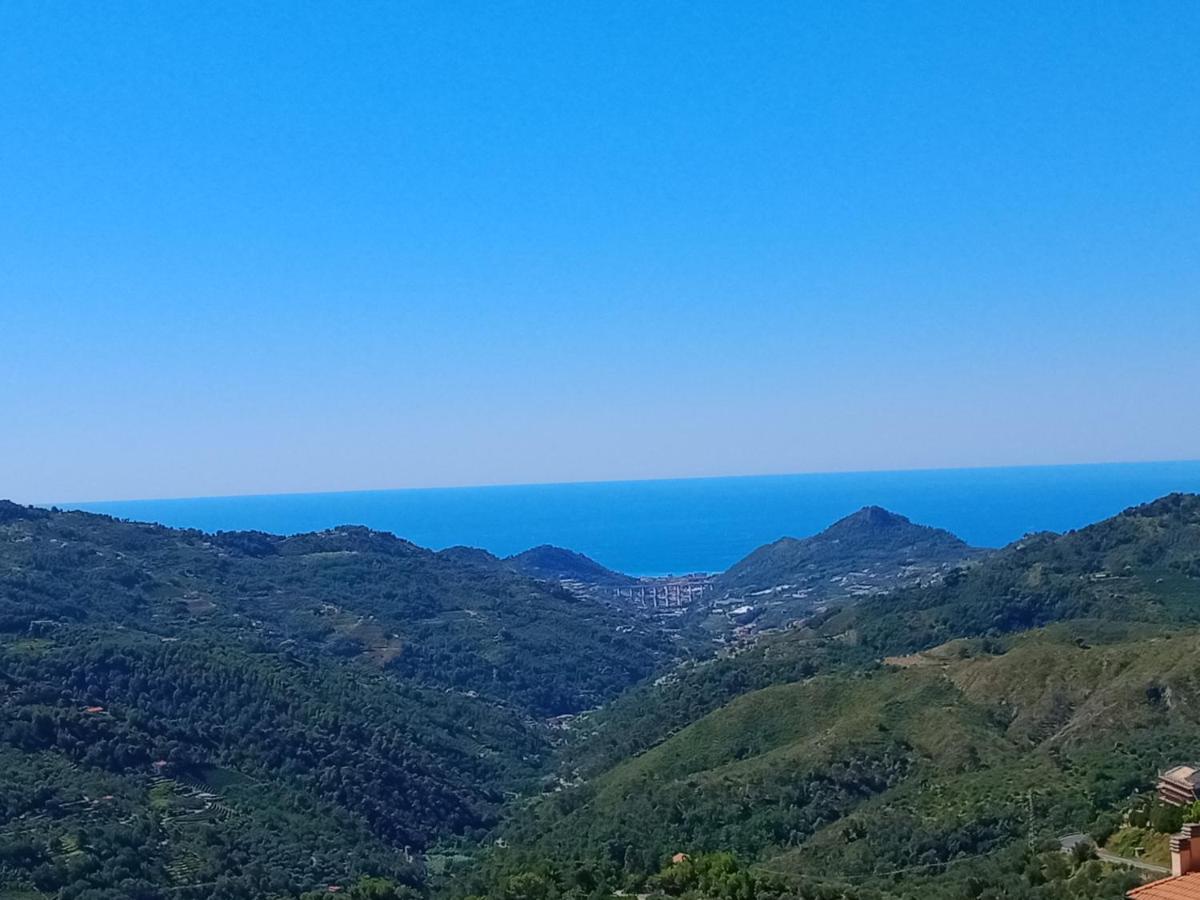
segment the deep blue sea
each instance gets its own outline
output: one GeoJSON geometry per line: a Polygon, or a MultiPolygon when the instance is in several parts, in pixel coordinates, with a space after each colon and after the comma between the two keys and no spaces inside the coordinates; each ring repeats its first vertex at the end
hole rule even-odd
{"type": "Polygon", "coordinates": [[[578,550],[617,570],[640,575],[722,570],[754,548],[784,535],[807,536],[865,505],[878,504],[921,523],[943,527],[978,546],[1001,546],[1031,531],[1074,529],[1172,491],[1200,492],[1200,461],[1179,462],[848,473],[274,495],[84,503],[68,506],[139,520],[212,531],[254,529],[285,534],[324,529],[339,524],[364,524],[436,549],[463,543],[504,556],[545,542],[578,550]]]}

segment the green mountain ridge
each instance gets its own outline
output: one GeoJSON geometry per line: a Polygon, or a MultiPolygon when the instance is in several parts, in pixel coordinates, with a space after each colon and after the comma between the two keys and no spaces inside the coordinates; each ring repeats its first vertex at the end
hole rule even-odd
{"type": "Polygon", "coordinates": [[[210,534],[0,503],[0,751],[11,774],[0,786],[0,880],[71,897],[161,897],[164,889],[201,885],[199,896],[290,896],[376,873],[416,885],[421,878],[405,847],[418,852],[447,837],[480,835],[496,821],[506,797],[539,774],[552,742],[543,719],[595,706],[651,672],[671,652],[663,636],[558,588],[505,570],[489,571],[359,526],[286,537],[251,532],[210,534]]]}
{"type": "Polygon", "coordinates": [[[718,590],[747,593],[784,586],[810,585],[819,586],[832,574],[843,575],[857,567],[878,568],[880,577],[900,578],[903,569],[960,563],[986,552],[972,547],[948,531],[915,524],[905,517],[876,506],[869,506],[839,520],[818,534],[805,538],[785,537],[757,549],[728,569],[717,580],[718,590]]]}
{"type": "Polygon", "coordinates": [[[714,580],[716,594],[754,604],[758,627],[778,627],[823,609],[826,605],[843,603],[905,587],[928,585],[951,570],[987,555],[988,551],[970,546],[946,530],[915,524],[905,517],[876,506],[869,506],[841,519],[816,535],[804,538],[784,537],[756,549],[714,580]]]}
{"type": "Polygon", "coordinates": [[[1173,494],[1062,536],[1048,533],[1026,536],[967,569],[952,572],[938,582],[921,589],[903,589],[883,597],[866,599],[852,608],[834,612],[813,626],[824,635],[847,634],[880,651],[889,652],[929,646],[960,636],[1008,633],[1065,619],[1102,617],[1118,621],[1176,622],[1186,624],[1200,622],[1200,605],[1196,601],[1197,580],[1200,576],[1200,496],[1173,494]]]}
{"type": "Polygon", "coordinates": [[[961,897],[957,880],[897,882],[885,874],[920,863],[932,867],[1004,854],[1026,843],[1087,827],[1136,789],[1151,786],[1156,770],[1193,753],[1200,736],[1200,632],[1077,621],[1018,636],[1003,647],[958,641],[914,658],[854,675],[821,675],[751,691],[703,716],[654,747],[517,816],[506,835],[510,848],[534,858],[604,860],[618,854],[622,868],[652,874],[670,854],[733,851],[766,871],[790,873],[800,880],[886,889],[888,897],[961,897]]]}
{"type": "Polygon", "coordinates": [[[505,558],[503,563],[524,575],[549,580],[576,580],[587,584],[610,586],[635,584],[636,578],[610,569],[581,553],[550,545],[542,545],[505,558]]]}
{"type": "MultiPolygon", "coordinates": [[[[1070,830],[1112,831],[1160,766],[1192,758],[1200,740],[1200,496],[1172,495],[1071,533],[1035,535],[940,571],[928,582],[837,604],[803,624],[672,665],[670,638],[648,620],[572,596],[551,577],[525,577],[492,555],[465,547],[434,552],[356,525],[289,537],[250,532],[208,534],[0,503],[0,877],[0,899],[312,898],[332,892],[381,900],[432,893],[503,900],[600,900],[618,889],[706,900],[963,900],[1116,900],[1133,878],[1051,852],[1045,841],[1070,830]]],[[[871,508],[830,528],[837,554],[868,533],[876,547],[910,548],[911,522],[871,508]]]]}
{"type": "MultiPolygon", "coordinates": [[[[509,857],[490,860],[492,885],[529,859],[605,860],[610,877],[649,877],[673,854],[735,852],[764,876],[784,877],[807,896],[961,897],[1003,883],[1005,897],[1075,897],[1074,874],[1048,874],[1057,864],[1029,849],[1058,834],[1113,822],[1132,791],[1149,789],[1160,766],[1193,758],[1200,729],[1200,497],[1174,494],[1067,535],[1033,535],[934,583],[864,600],[792,632],[771,636],[729,658],[687,665],[579,720],[576,740],[561,757],[579,784],[541,800],[515,816],[505,832],[509,857]]],[[[1088,868],[1086,897],[1120,897],[1126,882],[1088,868]]]]}

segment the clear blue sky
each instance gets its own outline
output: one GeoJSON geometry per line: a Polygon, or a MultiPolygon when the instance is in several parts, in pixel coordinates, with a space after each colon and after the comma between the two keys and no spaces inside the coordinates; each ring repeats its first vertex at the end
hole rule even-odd
{"type": "Polygon", "coordinates": [[[1187,458],[1200,452],[1200,3],[938,3],[89,3],[6,0],[0,11],[0,495],[40,501],[406,486],[856,469],[1187,458]]]}

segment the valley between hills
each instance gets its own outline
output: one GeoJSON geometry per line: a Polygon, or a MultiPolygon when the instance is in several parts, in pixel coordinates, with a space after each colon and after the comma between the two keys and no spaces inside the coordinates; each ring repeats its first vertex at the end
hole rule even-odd
{"type": "Polygon", "coordinates": [[[0,899],[429,897],[549,900],[637,895],[727,898],[1119,898],[1148,873],[1058,849],[1057,836],[1082,830],[1108,846],[1156,855],[1184,812],[1154,799],[1155,774],[1200,753],[1200,496],[1174,494],[1069,534],[1033,534],[997,551],[971,547],[952,535],[871,506],[811,537],[780,539],[663,606],[634,601],[635,580],[573,552],[547,546],[503,559],[469,547],[432,552],[391,535],[353,526],[287,537],[255,532],[211,534],[0,502],[0,899]]]}

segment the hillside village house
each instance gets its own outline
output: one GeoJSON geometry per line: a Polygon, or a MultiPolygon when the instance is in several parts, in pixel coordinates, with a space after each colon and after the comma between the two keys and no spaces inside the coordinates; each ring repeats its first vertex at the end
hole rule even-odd
{"type": "Polygon", "coordinates": [[[1165,803],[1178,806],[1189,805],[1200,799],[1198,792],[1200,785],[1200,768],[1188,765],[1178,765],[1160,774],[1157,784],[1157,793],[1160,800],[1165,803]]]}
{"type": "Polygon", "coordinates": [[[1171,866],[1172,876],[1137,887],[1127,893],[1128,900],[1200,900],[1200,823],[1184,824],[1182,831],[1170,838],[1171,866]]]}

